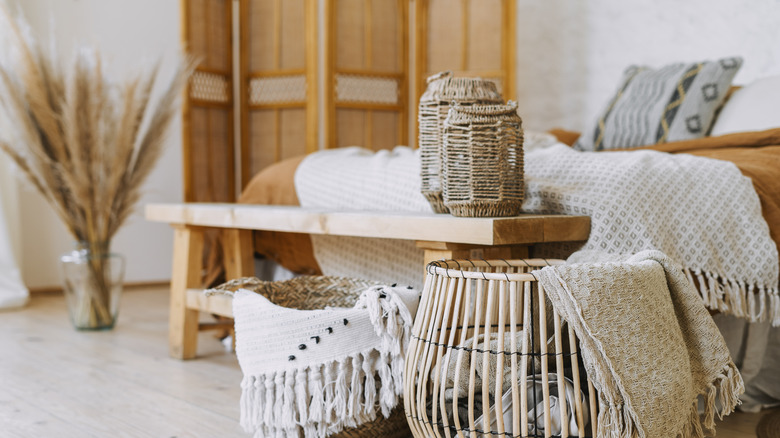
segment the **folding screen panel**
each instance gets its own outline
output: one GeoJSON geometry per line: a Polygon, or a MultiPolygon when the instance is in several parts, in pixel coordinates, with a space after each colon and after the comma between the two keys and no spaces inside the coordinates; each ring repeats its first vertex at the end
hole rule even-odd
{"type": "Polygon", "coordinates": [[[235,200],[234,177],[234,153],[232,81],[233,68],[232,43],[232,0],[181,0],[183,41],[188,51],[201,61],[190,81],[183,104],[183,125],[184,197],[186,202],[231,202],[235,200]]]}
{"type": "Polygon", "coordinates": [[[241,68],[241,173],[242,187],[261,169],[282,159],[312,151],[317,149],[317,26],[317,0],[241,0],[240,6],[241,26],[240,52],[241,68]]]}
{"type": "Polygon", "coordinates": [[[515,35],[516,9],[515,0],[415,0],[415,71],[416,95],[418,99],[426,89],[426,77],[441,71],[450,70],[457,76],[478,76],[494,81],[506,100],[515,99],[515,35]]]}
{"type": "Polygon", "coordinates": [[[325,14],[325,115],[325,147],[330,148],[358,145],[377,150],[391,148],[399,144],[407,144],[408,128],[408,0],[333,0],[324,2],[325,14]]]}
{"type": "Polygon", "coordinates": [[[409,120],[416,120],[417,103],[429,74],[451,69],[458,75],[481,76],[495,81],[506,99],[514,97],[515,0],[316,0],[181,0],[183,37],[189,51],[203,60],[191,81],[184,104],[184,184],[186,201],[233,201],[236,197],[236,180],[242,188],[256,172],[282,159],[317,150],[321,139],[326,148],[360,145],[376,150],[409,143],[409,120]],[[232,4],[239,4],[238,72],[235,87],[233,83],[232,4]],[[235,161],[234,114],[233,89],[239,97],[240,153],[235,161]],[[415,43],[415,71],[410,71],[409,40],[415,43]],[[414,36],[410,32],[409,6],[415,4],[414,36]],[[317,88],[318,81],[325,83],[320,102],[317,88]],[[318,30],[318,15],[323,14],[324,29],[318,30]],[[416,86],[412,96],[409,92],[410,82],[416,86]]]}

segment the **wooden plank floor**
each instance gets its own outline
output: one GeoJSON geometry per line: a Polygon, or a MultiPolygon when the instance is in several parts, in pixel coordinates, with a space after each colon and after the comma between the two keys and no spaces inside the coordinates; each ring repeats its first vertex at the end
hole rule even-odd
{"type": "MultiPolygon", "coordinates": [[[[208,332],[199,334],[199,358],[191,361],[169,359],[167,347],[168,289],[158,288],[133,289],[124,294],[119,321],[115,330],[107,332],[78,332],[71,327],[61,295],[36,295],[24,310],[0,312],[0,437],[7,438],[159,437],[195,438],[200,437],[247,437],[238,424],[241,373],[234,355],[224,352],[221,344],[208,332]]],[[[717,436],[728,438],[754,438],[756,425],[763,414],[734,413],[718,425],[717,436]]]]}
{"type": "Polygon", "coordinates": [[[185,362],[169,358],[167,344],[168,288],[148,288],[124,292],[118,325],[111,332],[78,332],[71,327],[61,295],[34,296],[29,306],[21,311],[8,311],[0,313],[0,436],[5,437],[218,437],[248,437],[238,424],[241,373],[234,354],[226,354],[211,332],[200,333],[200,359],[185,362]]]}

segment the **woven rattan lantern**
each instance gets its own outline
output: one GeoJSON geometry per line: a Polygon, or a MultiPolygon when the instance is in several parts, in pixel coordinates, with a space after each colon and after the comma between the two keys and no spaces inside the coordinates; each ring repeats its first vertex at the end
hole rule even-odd
{"type": "Polygon", "coordinates": [[[475,104],[491,104],[503,103],[502,97],[498,92],[494,83],[480,78],[455,78],[449,70],[428,78],[428,87],[420,99],[418,115],[419,125],[419,134],[418,138],[421,156],[421,191],[437,213],[447,213],[448,209],[444,205],[442,195],[442,181],[441,170],[444,122],[446,118],[451,104],[455,102],[463,106],[469,106],[475,104]]]}
{"type": "Polygon", "coordinates": [[[530,272],[550,264],[558,264],[562,261],[532,259],[528,260],[472,261],[438,261],[430,264],[421,303],[414,323],[404,376],[404,406],[414,437],[486,437],[497,436],[528,437],[596,437],[597,395],[584,370],[574,333],[551,307],[543,290],[530,272]]]}
{"type": "Polygon", "coordinates": [[[450,109],[444,128],[443,181],[443,197],[445,205],[454,216],[477,217],[513,216],[520,214],[524,196],[523,157],[523,139],[522,122],[516,111],[518,105],[511,101],[506,105],[480,105],[462,106],[457,104],[450,109]]]}

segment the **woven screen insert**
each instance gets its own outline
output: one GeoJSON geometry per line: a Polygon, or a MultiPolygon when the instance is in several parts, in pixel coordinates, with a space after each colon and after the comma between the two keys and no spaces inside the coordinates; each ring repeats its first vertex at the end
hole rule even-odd
{"type": "Polygon", "coordinates": [[[198,100],[211,102],[226,103],[230,102],[230,96],[231,92],[229,79],[223,75],[210,73],[199,71],[195,71],[191,77],[190,88],[190,98],[198,100]]]}
{"type": "Polygon", "coordinates": [[[393,78],[371,77],[341,74],[335,75],[336,85],[336,100],[340,102],[367,102],[385,104],[399,104],[399,93],[400,85],[398,80],[393,78]]]}
{"type": "Polygon", "coordinates": [[[303,74],[294,76],[285,76],[261,78],[252,78],[249,83],[249,104],[254,105],[271,104],[289,102],[306,102],[306,78],[303,74]]]}

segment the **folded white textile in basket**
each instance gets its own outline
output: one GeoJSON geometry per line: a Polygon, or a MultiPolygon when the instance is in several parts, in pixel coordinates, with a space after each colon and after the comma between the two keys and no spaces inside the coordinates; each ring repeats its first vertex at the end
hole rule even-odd
{"type": "MultiPolygon", "coordinates": [[[[644,150],[619,152],[578,152],[563,144],[536,141],[525,146],[526,198],[522,209],[527,213],[584,215],[591,216],[591,234],[586,244],[547,246],[547,257],[560,258],[578,249],[620,254],[633,254],[646,249],[659,249],[684,267],[688,278],[695,282],[707,307],[754,321],[769,320],[780,326],[780,297],[778,293],[779,263],[777,247],[769,235],[769,228],[761,213],[760,202],[750,179],[744,176],[733,163],[709,158],[644,150]]],[[[359,148],[334,149],[311,154],[299,166],[295,176],[296,191],[302,207],[412,211],[430,211],[430,207],[420,192],[420,156],[410,148],[398,147],[392,151],[373,152],[359,148]]],[[[421,287],[420,266],[423,262],[422,252],[411,242],[386,239],[349,238],[312,235],[314,253],[324,274],[379,279],[391,278],[421,287]]]]}
{"type": "Polygon", "coordinates": [[[733,411],[744,388],[742,379],[734,364],[724,341],[708,312],[679,266],[659,251],[643,251],[633,256],[613,258],[613,262],[581,263],[552,266],[533,272],[557,311],[576,333],[588,376],[598,391],[601,407],[598,417],[600,436],[654,438],[703,437],[702,422],[697,409],[699,395],[704,397],[704,427],[713,429],[716,410],[721,417],[733,411]]]}
{"type": "Polygon", "coordinates": [[[386,418],[397,405],[403,390],[404,359],[419,298],[418,289],[390,286],[372,286],[362,293],[353,308],[327,308],[320,310],[300,310],[277,306],[260,294],[240,288],[233,296],[237,357],[243,373],[241,405],[241,425],[257,438],[283,436],[324,437],[375,419],[379,409],[386,418]]]}

